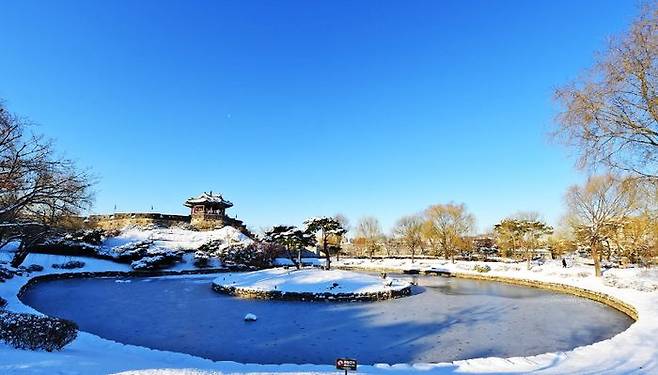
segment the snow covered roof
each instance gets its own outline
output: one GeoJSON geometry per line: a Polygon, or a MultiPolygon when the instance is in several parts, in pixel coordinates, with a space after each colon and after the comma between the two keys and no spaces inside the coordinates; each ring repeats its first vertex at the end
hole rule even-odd
{"type": "Polygon", "coordinates": [[[196,197],[192,197],[186,200],[184,204],[185,206],[190,207],[197,205],[222,206],[225,207],[232,207],[233,203],[229,201],[224,199],[221,194],[214,195],[212,191],[209,193],[204,192],[204,193],[196,197]]]}

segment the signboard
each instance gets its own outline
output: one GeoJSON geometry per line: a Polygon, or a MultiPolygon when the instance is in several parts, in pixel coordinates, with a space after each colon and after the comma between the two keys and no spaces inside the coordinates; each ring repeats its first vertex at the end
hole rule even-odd
{"type": "Polygon", "coordinates": [[[343,358],[340,358],[336,359],[336,369],[340,370],[351,371],[356,371],[357,369],[357,362],[355,359],[343,358]]]}

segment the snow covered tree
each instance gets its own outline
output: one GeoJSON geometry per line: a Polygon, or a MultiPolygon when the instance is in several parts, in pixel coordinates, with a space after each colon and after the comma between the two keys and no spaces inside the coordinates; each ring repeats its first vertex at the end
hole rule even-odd
{"type": "Polygon", "coordinates": [[[404,216],[398,220],[393,230],[394,236],[399,239],[401,243],[411,254],[411,260],[413,264],[415,260],[416,251],[422,247],[423,243],[422,231],[423,227],[423,220],[421,216],[417,215],[412,215],[410,216],[404,216]]]}
{"type": "Polygon", "coordinates": [[[315,218],[310,218],[304,221],[305,227],[307,232],[316,234],[319,236],[320,250],[325,255],[326,263],[326,269],[330,269],[331,260],[330,257],[330,249],[331,251],[330,241],[331,237],[335,237],[340,245],[340,238],[347,232],[336,218],[330,217],[313,217],[315,218]]]}
{"type": "Polygon", "coordinates": [[[289,258],[296,268],[300,270],[301,264],[301,258],[302,250],[308,246],[311,246],[315,244],[315,240],[314,235],[300,229],[294,226],[278,225],[265,232],[264,241],[283,246],[285,248],[289,258]],[[297,259],[293,256],[293,252],[297,252],[297,259]]]}
{"type": "Polygon", "coordinates": [[[514,219],[509,218],[503,220],[494,226],[495,241],[500,251],[502,256],[507,257],[513,256],[518,248],[520,247],[521,238],[520,227],[518,221],[514,219]]]}
{"type": "Polygon", "coordinates": [[[507,255],[512,254],[519,249],[524,251],[527,262],[527,266],[529,270],[535,250],[541,246],[548,235],[553,234],[553,228],[540,220],[529,219],[538,217],[540,215],[519,215],[522,217],[528,217],[528,219],[519,219],[511,218],[505,219],[494,226],[499,248],[505,249],[507,255]]]}
{"type": "Polygon", "coordinates": [[[527,264],[527,268],[530,269],[531,260],[534,256],[535,250],[543,246],[545,239],[546,241],[547,236],[553,233],[553,228],[544,222],[536,220],[520,220],[520,225],[522,236],[522,243],[526,256],[527,264]]]}
{"type": "Polygon", "coordinates": [[[45,238],[47,234],[61,226],[73,216],[90,207],[92,200],[91,188],[92,184],[90,176],[84,171],[79,170],[72,161],[56,156],[52,143],[31,132],[31,124],[6,110],[5,106],[0,101],[0,247],[12,240],[20,240],[21,244],[12,261],[13,266],[19,266],[27,255],[32,245],[45,238]]]}

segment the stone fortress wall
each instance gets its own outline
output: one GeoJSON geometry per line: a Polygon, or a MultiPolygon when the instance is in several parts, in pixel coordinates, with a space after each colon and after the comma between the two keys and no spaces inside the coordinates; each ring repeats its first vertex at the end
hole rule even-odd
{"type": "Polygon", "coordinates": [[[228,217],[195,217],[194,219],[189,215],[179,215],[155,213],[114,213],[116,214],[96,215],[91,215],[84,220],[88,227],[106,230],[120,230],[128,226],[144,227],[149,226],[166,227],[164,228],[176,227],[189,228],[201,230],[209,230],[221,228],[227,226],[231,226],[239,230],[247,236],[252,236],[242,221],[228,217]]]}
{"type": "Polygon", "coordinates": [[[249,237],[253,236],[242,221],[225,215],[225,209],[232,207],[233,203],[224,199],[221,194],[215,194],[211,192],[187,199],[183,205],[191,209],[191,215],[182,215],[155,213],[117,213],[105,215],[91,215],[83,220],[88,227],[106,230],[119,230],[128,226],[136,226],[141,227],[145,226],[172,227],[181,227],[189,229],[204,230],[219,229],[228,226],[234,227],[249,237]]]}
{"type": "Polygon", "coordinates": [[[117,213],[105,215],[90,215],[86,220],[87,225],[93,228],[99,228],[105,230],[119,230],[128,226],[146,226],[153,225],[161,227],[184,227],[190,225],[191,219],[190,215],[177,215],[154,213],[117,213]]]}

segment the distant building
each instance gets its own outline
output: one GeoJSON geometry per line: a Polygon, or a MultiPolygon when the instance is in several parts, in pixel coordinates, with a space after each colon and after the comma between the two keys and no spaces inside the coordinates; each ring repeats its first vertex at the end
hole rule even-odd
{"type": "Polygon", "coordinates": [[[125,213],[117,213],[106,215],[91,215],[84,220],[88,226],[110,230],[118,230],[128,226],[143,226],[154,225],[162,227],[190,226],[196,229],[205,230],[218,229],[227,226],[232,226],[248,236],[253,236],[241,220],[227,216],[226,209],[232,207],[233,203],[223,198],[221,194],[217,195],[211,193],[204,193],[196,197],[191,197],[184,202],[185,206],[190,208],[191,212],[190,216],[156,213],[152,212],[146,213],[129,212],[125,213]]]}
{"type": "Polygon", "coordinates": [[[226,226],[233,226],[237,228],[244,228],[243,222],[234,218],[231,218],[226,215],[226,209],[232,207],[233,203],[224,199],[221,194],[215,194],[211,191],[208,193],[205,192],[198,196],[187,199],[183,205],[191,209],[191,225],[198,229],[209,229],[220,228],[226,226]]]}

